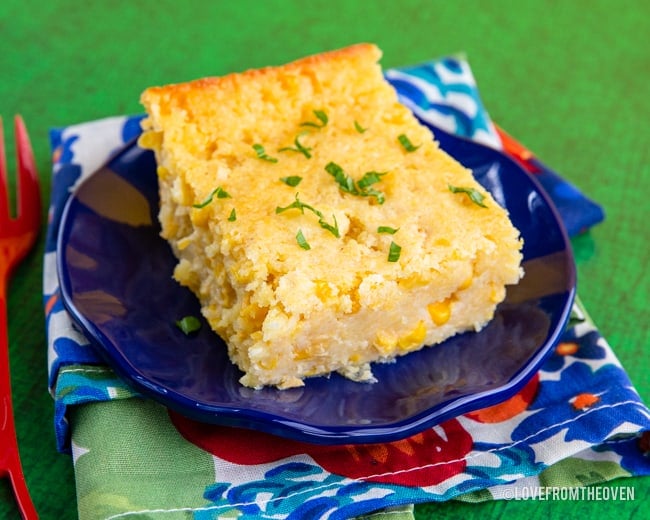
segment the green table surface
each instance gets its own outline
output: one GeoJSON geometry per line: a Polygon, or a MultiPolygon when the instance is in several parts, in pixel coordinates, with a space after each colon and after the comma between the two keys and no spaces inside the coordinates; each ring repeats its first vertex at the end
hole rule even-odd
{"type": "MultiPolygon", "coordinates": [[[[650,3],[644,0],[551,1],[323,0],[114,1],[110,2],[3,0],[0,6],[0,113],[5,119],[6,137],[12,141],[11,119],[16,112],[23,114],[31,135],[42,182],[43,200],[49,199],[50,163],[47,133],[49,128],[119,114],[142,112],[138,95],[148,86],[290,61],[301,56],[367,40],[382,47],[384,67],[412,64],[461,51],[467,55],[492,118],[605,208],[606,221],[574,240],[581,299],[618,356],[645,402],[650,402],[650,380],[648,282],[646,270],[650,262],[648,198],[650,191],[650,90],[650,3]]],[[[17,428],[26,478],[42,518],[63,520],[77,517],[74,478],[70,457],[56,452],[53,431],[53,404],[46,385],[46,341],[41,296],[43,238],[15,274],[9,288],[9,334],[17,428]]],[[[636,500],[629,502],[498,501],[478,505],[451,503],[416,506],[417,519],[506,517],[511,518],[643,518],[650,513],[650,478],[635,478],[610,484],[634,486],[636,500]]],[[[18,518],[7,480],[0,481],[0,518],[18,518]]]]}

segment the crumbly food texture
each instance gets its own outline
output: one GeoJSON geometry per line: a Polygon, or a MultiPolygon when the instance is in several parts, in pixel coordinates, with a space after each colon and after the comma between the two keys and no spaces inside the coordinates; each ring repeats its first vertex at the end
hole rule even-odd
{"type": "Polygon", "coordinates": [[[140,144],[155,151],[158,167],[162,236],[168,240],[178,260],[173,277],[193,291],[200,300],[204,317],[227,344],[230,358],[243,372],[241,384],[257,388],[267,385],[288,388],[302,385],[307,377],[337,372],[357,381],[373,381],[371,363],[385,361],[440,342],[459,332],[481,329],[492,317],[508,286],[521,279],[521,240],[506,213],[460,164],[440,150],[430,130],[420,124],[383,77],[379,62],[381,51],[372,44],[361,44],[305,58],[289,64],[148,89],[141,96],[148,114],[140,144]],[[480,206],[468,196],[479,193],[480,206]]]}

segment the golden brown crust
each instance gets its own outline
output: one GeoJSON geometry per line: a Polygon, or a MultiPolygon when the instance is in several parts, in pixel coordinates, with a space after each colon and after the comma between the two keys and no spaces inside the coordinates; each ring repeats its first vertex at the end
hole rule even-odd
{"type": "Polygon", "coordinates": [[[367,59],[368,56],[377,63],[383,54],[376,45],[368,43],[360,43],[343,48],[307,56],[279,66],[270,66],[254,69],[250,69],[237,73],[231,73],[226,75],[201,78],[182,83],[178,83],[161,86],[149,87],[142,95],[141,102],[146,105],[152,97],[161,96],[173,95],[182,98],[183,93],[194,91],[220,89],[231,89],[242,82],[259,80],[259,78],[272,74],[286,74],[297,73],[325,63],[333,63],[361,59],[367,59]]]}

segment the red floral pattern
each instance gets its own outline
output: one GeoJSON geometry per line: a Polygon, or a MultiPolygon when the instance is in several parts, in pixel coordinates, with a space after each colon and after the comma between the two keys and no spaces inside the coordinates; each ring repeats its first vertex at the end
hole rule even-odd
{"type": "Polygon", "coordinates": [[[334,446],[315,445],[285,439],[261,432],[251,430],[203,424],[170,412],[172,423],[185,438],[202,449],[222,459],[236,464],[249,465],[268,463],[302,453],[309,455],[323,468],[333,474],[361,480],[411,486],[422,486],[435,485],[464,471],[466,466],[465,458],[472,449],[473,440],[457,419],[453,419],[403,440],[388,443],[334,446]]]}
{"type": "Polygon", "coordinates": [[[481,423],[496,423],[505,421],[515,416],[524,411],[533,400],[537,393],[539,385],[539,374],[537,373],[531,379],[519,392],[512,397],[501,403],[466,414],[467,417],[481,423]]]}

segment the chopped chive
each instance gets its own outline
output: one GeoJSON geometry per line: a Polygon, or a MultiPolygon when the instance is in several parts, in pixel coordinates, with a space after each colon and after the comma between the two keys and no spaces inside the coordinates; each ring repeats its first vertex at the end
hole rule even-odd
{"type": "Polygon", "coordinates": [[[310,250],[311,248],[309,244],[305,238],[302,232],[303,231],[299,229],[296,235],[296,239],[300,247],[305,250],[310,250]]]}
{"type": "Polygon", "coordinates": [[[325,170],[331,175],[332,175],[339,186],[343,191],[354,194],[357,194],[357,191],[354,180],[344,172],[342,168],[337,164],[333,162],[329,162],[325,167],[325,170]]]}
{"type": "Polygon", "coordinates": [[[193,204],[193,207],[198,209],[203,208],[208,205],[212,202],[215,195],[220,199],[230,198],[230,195],[220,187],[215,188],[203,202],[197,204],[193,204]]]}
{"type": "Polygon", "coordinates": [[[280,180],[289,186],[294,187],[295,187],[302,181],[302,177],[298,176],[287,176],[289,177],[284,177],[280,178],[280,180]]]}
{"type": "Polygon", "coordinates": [[[357,186],[362,189],[367,187],[380,181],[382,176],[386,175],[387,172],[381,172],[371,171],[365,173],[361,179],[357,182],[357,186]]]}
{"type": "Polygon", "coordinates": [[[401,134],[397,137],[400,143],[404,148],[407,152],[413,152],[417,150],[421,145],[416,146],[412,144],[412,143],[409,139],[405,134],[401,134]]]}
{"type": "Polygon", "coordinates": [[[234,208],[233,208],[230,213],[228,219],[228,221],[232,222],[236,221],[236,212],[234,208]]]}
{"type": "Polygon", "coordinates": [[[368,129],[363,127],[355,120],[354,123],[355,128],[357,132],[361,134],[365,133],[368,129]]]}
{"type": "Polygon", "coordinates": [[[309,132],[301,132],[294,140],[295,147],[284,147],[277,150],[280,152],[289,151],[301,153],[307,158],[312,158],[310,153],[311,147],[306,147],[300,143],[299,138],[303,135],[309,132]]]}
{"type": "Polygon", "coordinates": [[[322,128],[326,126],[328,122],[328,117],[324,111],[320,110],[314,110],[313,112],[319,120],[320,124],[313,122],[309,121],[301,123],[300,122],[300,126],[306,126],[318,128],[322,128]]]}
{"type": "Polygon", "coordinates": [[[260,144],[253,144],[252,146],[256,153],[258,158],[269,162],[276,163],[278,162],[278,159],[270,156],[266,153],[264,147],[260,144]]]}
{"type": "Polygon", "coordinates": [[[398,230],[399,232],[399,228],[394,228],[387,226],[380,226],[377,228],[377,232],[381,234],[393,234],[397,233],[398,230]]]}
{"type": "Polygon", "coordinates": [[[449,190],[453,193],[463,193],[467,194],[471,201],[480,207],[487,208],[487,207],[484,203],[485,196],[479,191],[473,188],[463,187],[459,187],[448,185],[449,190]]]}
{"type": "Polygon", "coordinates": [[[281,213],[290,209],[298,209],[304,214],[305,207],[314,210],[306,204],[302,203],[299,199],[299,195],[300,194],[296,193],[294,202],[287,206],[283,207],[277,206],[275,212],[277,214],[281,213]]]}
{"type": "Polygon", "coordinates": [[[361,195],[366,196],[375,197],[375,198],[380,205],[384,203],[385,201],[385,197],[383,193],[373,188],[367,188],[369,189],[365,189],[361,195]]]}
{"type": "Polygon", "coordinates": [[[185,334],[188,335],[199,330],[201,326],[199,319],[194,316],[189,315],[184,317],[180,319],[175,322],[176,326],[185,334]]]}
{"type": "Polygon", "coordinates": [[[399,260],[401,252],[401,246],[392,241],[391,242],[389,250],[388,259],[389,262],[396,262],[399,260]]]}
{"type": "Polygon", "coordinates": [[[286,207],[276,207],[275,213],[278,214],[291,209],[299,209],[304,215],[304,210],[306,209],[312,212],[319,218],[318,222],[321,227],[331,232],[335,237],[339,238],[340,234],[336,218],[333,214],[333,225],[327,223],[322,212],[309,205],[304,203],[299,199],[299,195],[296,193],[294,202],[286,207]]]}
{"type": "Polygon", "coordinates": [[[328,224],[324,219],[321,213],[321,217],[319,219],[319,225],[324,229],[332,233],[336,238],[340,238],[340,234],[337,221],[335,215],[332,215],[332,216],[334,223],[333,225],[328,224]]]}
{"type": "Polygon", "coordinates": [[[375,197],[378,203],[382,204],[386,201],[383,193],[373,188],[368,188],[368,186],[380,181],[382,176],[387,172],[375,172],[373,171],[365,173],[363,177],[357,182],[344,172],[344,171],[337,163],[331,162],[325,166],[325,170],[332,175],[342,191],[349,193],[356,196],[366,196],[375,197]]]}
{"type": "Polygon", "coordinates": [[[349,193],[356,194],[356,189],[354,180],[350,176],[346,175],[342,168],[337,164],[333,162],[329,162],[325,167],[325,169],[329,174],[333,176],[335,180],[341,189],[349,193]]]}

